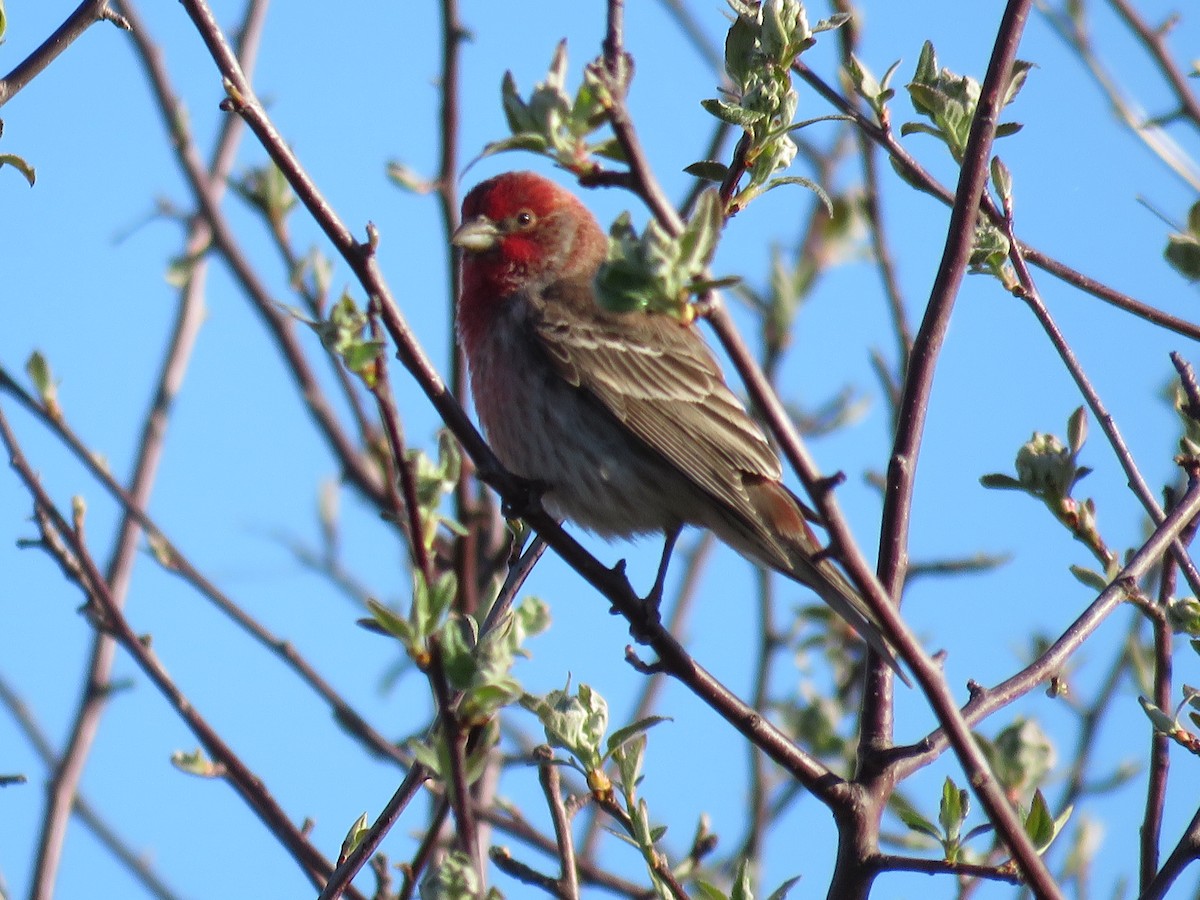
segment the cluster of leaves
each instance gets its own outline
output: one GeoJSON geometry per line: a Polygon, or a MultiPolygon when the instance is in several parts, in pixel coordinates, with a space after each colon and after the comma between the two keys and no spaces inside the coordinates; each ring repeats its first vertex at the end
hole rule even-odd
{"type": "Polygon", "coordinates": [[[688,301],[690,296],[732,282],[705,280],[705,274],[717,246],[723,222],[720,199],[714,189],[701,194],[691,218],[681,233],[673,238],[656,220],[650,220],[640,237],[634,230],[628,212],[619,216],[610,229],[607,257],[596,275],[595,287],[602,306],[619,312],[639,311],[672,315],[685,321],[692,319],[693,311],[688,301]]]}
{"type": "Polygon", "coordinates": [[[623,162],[624,156],[619,143],[612,137],[592,142],[592,135],[604,126],[612,103],[609,82],[602,63],[594,62],[585,67],[582,83],[573,98],[566,90],[567,43],[563,40],[557,47],[545,80],[536,84],[528,101],[521,99],[512,72],[506,72],[502,86],[502,101],[511,137],[487,144],[480,158],[510,150],[525,150],[549,157],[558,165],[578,175],[595,169],[594,155],[623,162]]]}
{"type": "Polygon", "coordinates": [[[569,683],[565,689],[552,691],[544,696],[525,695],[520,703],[538,718],[549,746],[567,751],[570,756],[562,763],[575,769],[584,776],[591,791],[598,796],[611,798],[613,789],[612,783],[605,771],[605,766],[610,758],[615,758],[624,745],[663,720],[663,717],[649,717],[617,730],[605,740],[608,727],[608,709],[606,700],[588,685],[580,684],[575,694],[571,694],[569,683]]]}
{"type": "MultiPolygon", "coordinates": [[[[913,78],[907,87],[914,109],[929,120],[930,124],[915,122],[903,123],[900,134],[924,133],[943,141],[957,163],[962,163],[980,95],[981,84],[969,76],[960,75],[939,66],[933,45],[927,41],[922,48],[913,78]]],[[[1014,64],[1010,79],[1001,99],[1003,107],[1011,104],[1021,89],[1033,64],[1018,60],[1014,64]]],[[[998,139],[1015,133],[1023,127],[1018,123],[998,123],[995,134],[998,139]]]]}
{"type": "Polygon", "coordinates": [[[460,446],[448,430],[442,429],[438,434],[438,455],[436,462],[421,450],[409,450],[406,459],[415,483],[419,517],[423,531],[420,537],[427,550],[432,548],[441,527],[461,536],[467,533],[461,523],[442,512],[442,500],[455,489],[460,477],[462,462],[460,446]]]}
{"type": "Polygon", "coordinates": [[[374,388],[377,378],[376,365],[383,347],[383,340],[368,337],[369,316],[360,309],[349,293],[344,293],[330,310],[328,318],[322,321],[312,321],[297,311],[292,311],[295,316],[307,324],[317,333],[326,349],[341,358],[349,371],[358,376],[368,388],[374,388]]]}
{"type": "MultiPolygon", "coordinates": [[[[583,776],[593,797],[613,818],[621,830],[616,836],[639,850],[656,893],[664,898],[675,896],[664,882],[662,873],[665,861],[657,846],[668,829],[652,824],[648,802],[638,795],[647,745],[647,730],[665,719],[661,717],[647,717],[608,734],[608,707],[603,697],[586,684],[581,684],[572,695],[569,683],[565,689],[553,691],[543,697],[525,695],[520,703],[537,716],[549,747],[566,751],[568,756],[551,758],[551,764],[572,768],[583,776]],[[611,779],[606,769],[611,762],[617,777],[611,779]]],[[[688,858],[671,874],[675,877],[694,877],[698,895],[709,900],[753,900],[750,872],[745,862],[740,865],[728,893],[695,875],[695,859],[688,858]]],[[[712,843],[706,824],[701,822],[693,845],[712,843]]],[[[796,879],[792,879],[771,894],[769,900],[782,900],[796,879]]]]}
{"type": "MultiPolygon", "coordinates": [[[[1044,853],[1062,830],[1074,810],[1070,805],[1056,817],[1052,815],[1040,787],[1055,765],[1056,755],[1053,745],[1037,723],[1031,720],[1019,719],[999,733],[993,742],[976,734],[976,739],[987,757],[992,771],[1019,813],[1027,835],[1040,853],[1044,853]]],[[[943,785],[936,824],[898,796],[893,799],[893,809],[911,831],[937,842],[947,863],[980,862],[983,856],[967,847],[967,843],[992,831],[992,826],[986,823],[962,831],[970,812],[969,793],[947,777],[943,785]]]]}
{"type": "Polygon", "coordinates": [[[623,815],[618,819],[625,832],[620,837],[639,849],[646,861],[650,876],[660,893],[665,890],[656,871],[660,855],[655,845],[665,833],[665,827],[651,825],[647,801],[637,796],[646,745],[646,731],[665,719],[661,717],[648,717],[617,730],[605,737],[608,730],[608,706],[603,697],[586,684],[580,684],[576,692],[571,695],[569,683],[565,689],[552,691],[543,697],[528,695],[522,698],[521,704],[536,715],[542,726],[548,746],[567,751],[567,758],[554,758],[551,763],[571,767],[582,774],[594,798],[610,809],[615,803],[623,815]],[[617,779],[615,784],[604,769],[610,760],[616,767],[617,779]],[[619,788],[621,803],[617,802],[619,788]]]}
{"type": "Polygon", "coordinates": [[[1016,477],[995,473],[981,477],[981,484],[987,488],[1020,491],[1040,500],[1057,520],[1071,531],[1073,536],[1087,546],[1104,568],[1103,574],[1076,565],[1070,570],[1082,583],[1102,591],[1120,570],[1118,556],[1107,547],[1098,530],[1094,499],[1079,501],[1070,496],[1074,486],[1090,472],[1090,468],[1079,465],[1078,458],[1087,437],[1087,414],[1081,406],[1068,419],[1068,446],[1053,434],[1035,432],[1030,440],[1021,447],[1016,456],[1016,477]]]}
{"type": "MultiPolygon", "coordinates": [[[[377,601],[369,601],[371,625],[399,639],[416,665],[424,671],[438,663],[449,687],[454,692],[453,715],[459,729],[474,730],[476,736],[462,762],[467,784],[471,784],[485,772],[490,752],[500,738],[497,714],[523,696],[522,684],[511,674],[516,657],[527,656],[524,646],[528,638],[546,630],[550,624],[547,605],[533,597],[527,598],[515,609],[506,613],[493,627],[483,633],[475,617],[450,613],[457,583],[452,573],[443,574],[433,585],[426,585],[420,573],[414,573],[413,601],[407,618],[377,601]]],[[[407,746],[411,754],[451,790],[453,759],[445,728],[435,726],[425,738],[409,740],[407,746]]]]}
{"type": "MultiPolygon", "coordinates": [[[[906,85],[914,110],[929,122],[907,122],[901,125],[901,135],[928,134],[943,142],[956,162],[962,164],[982,85],[972,77],[958,74],[939,65],[933,45],[927,41],[922,48],[912,80],[906,85]]],[[[1011,290],[1016,282],[1007,265],[1010,241],[1001,230],[981,217],[976,226],[970,262],[971,271],[994,274],[1011,290]]],[[[882,79],[876,79],[862,62],[852,55],[845,71],[855,93],[869,105],[880,125],[886,128],[890,120],[888,104],[895,94],[889,83],[899,66],[899,60],[889,68],[882,79]]],[[[1018,60],[1014,64],[1009,82],[1002,97],[1002,107],[1011,104],[1022,88],[1033,64],[1018,60]]],[[[991,168],[992,182],[1006,207],[1011,196],[1011,175],[999,159],[993,158],[991,168]]],[[[1019,122],[1006,122],[996,125],[996,138],[1014,134],[1023,127],[1019,122]]],[[[891,160],[898,174],[907,179],[906,171],[891,160]]],[[[924,185],[914,183],[920,190],[924,185]]]]}
{"type": "MultiPolygon", "coordinates": [[[[730,210],[740,209],[761,192],[786,183],[801,183],[821,192],[815,184],[804,178],[774,178],[775,173],[789,167],[799,149],[789,133],[810,123],[794,123],[799,99],[790,70],[797,57],[815,43],[815,34],[841,26],[850,16],[842,12],[811,27],[801,0],[766,0],[762,2],[727,0],[735,15],[725,42],[725,69],[730,81],[726,99],[712,98],[701,102],[706,111],[722,121],[744,130],[739,162],[750,176],[747,185],[730,201],[730,210]]],[[[690,173],[723,183],[730,169],[717,162],[700,162],[688,168],[690,173]]]]}

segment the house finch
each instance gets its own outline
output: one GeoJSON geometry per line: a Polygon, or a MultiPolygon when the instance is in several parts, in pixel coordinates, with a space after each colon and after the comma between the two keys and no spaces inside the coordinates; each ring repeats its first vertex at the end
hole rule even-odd
{"type": "Polygon", "coordinates": [[[831,561],[817,556],[819,546],[797,499],[781,482],[781,464],[764,435],[726,384],[712,353],[693,327],[666,315],[609,311],[597,304],[592,281],[606,255],[607,236],[576,196],[536,174],[516,171],[482,182],[469,192],[462,205],[462,223],[450,240],[462,250],[462,292],[457,309],[457,330],[467,357],[478,416],[497,456],[513,473],[544,485],[545,508],[607,538],[663,532],[668,540],[653,597],[657,601],[671,547],[685,523],[707,528],[742,554],[811,587],[895,668],[896,662],[867,605],[831,561]]]}

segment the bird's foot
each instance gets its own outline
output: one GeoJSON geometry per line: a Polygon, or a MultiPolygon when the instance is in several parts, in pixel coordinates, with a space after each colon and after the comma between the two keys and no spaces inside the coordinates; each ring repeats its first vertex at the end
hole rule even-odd
{"type": "Polygon", "coordinates": [[[656,633],[662,629],[659,598],[649,596],[641,599],[634,611],[628,618],[630,637],[639,644],[649,644],[656,633]]]}
{"type": "Polygon", "coordinates": [[[528,479],[520,476],[512,475],[514,490],[502,497],[501,512],[506,519],[521,519],[532,509],[539,505],[542,497],[549,488],[549,483],[536,479],[528,479]]]}
{"type": "MultiPolygon", "coordinates": [[[[630,624],[630,635],[637,643],[648,644],[654,632],[661,627],[661,619],[660,610],[662,590],[661,578],[648,595],[637,602],[627,613],[614,605],[609,610],[611,615],[625,615],[630,624]]],[[[626,561],[621,559],[611,569],[614,575],[625,577],[626,561]]]]}

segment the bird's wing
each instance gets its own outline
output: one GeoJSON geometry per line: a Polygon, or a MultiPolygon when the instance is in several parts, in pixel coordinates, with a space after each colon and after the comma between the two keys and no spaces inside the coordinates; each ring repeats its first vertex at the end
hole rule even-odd
{"type": "Polygon", "coordinates": [[[761,431],[726,384],[712,353],[693,328],[663,315],[596,313],[590,281],[568,281],[553,284],[534,306],[533,329],[552,364],[563,378],[593,395],[637,437],[705,491],[749,519],[755,518],[745,484],[761,479],[776,481],[781,477],[781,464],[761,431]]]}
{"type": "Polygon", "coordinates": [[[827,560],[814,560],[818,545],[793,494],[780,484],[781,464],[763,434],[725,382],[713,355],[693,328],[663,315],[611,314],[595,310],[590,280],[555,282],[539,298],[531,298],[531,323],[536,339],[561,377],[592,395],[645,444],[721,504],[727,519],[741,534],[743,545],[764,561],[811,586],[879,652],[904,681],[908,683],[871,610],[840,571],[827,560]]]}

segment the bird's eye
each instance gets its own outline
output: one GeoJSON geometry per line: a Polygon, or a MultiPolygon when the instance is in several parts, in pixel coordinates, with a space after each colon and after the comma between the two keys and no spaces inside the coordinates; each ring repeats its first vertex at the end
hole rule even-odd
{"type": "Polygon", "coordinates": [[[533,225],[535,218],[534,214],[527,210],[522,210],[516,214],[514,218],[516,223],[519,228],[524,229],[528,228],[533,225]]]}

